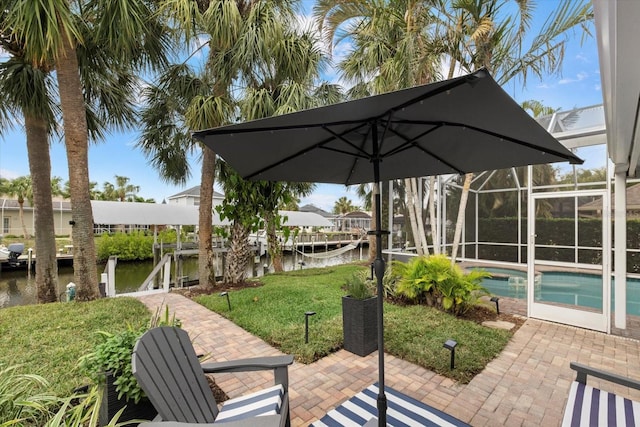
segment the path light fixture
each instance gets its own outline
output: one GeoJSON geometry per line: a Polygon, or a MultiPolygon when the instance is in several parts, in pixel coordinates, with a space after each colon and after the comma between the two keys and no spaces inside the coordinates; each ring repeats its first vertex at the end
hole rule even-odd
{"type": "Polygon", "coordinates": [[[499,298],[495,296],[490,298],[490,301],[495,303],[496,307],[496,310],[498,315],[500,314],[499,307],[499,298]]]}
{"type": "Polygon", "coordinates": [[[444,343],[443,347],[450,351],[451,356],[450,357],[450,369],[452,370],[454,369],[455,351],[455,347],[457,346],[457,342],[455,340],[449,339],[444,343]]]}
{"type": "Polygon", "coordinates": [[[370,280],[374,281],[374,263],[371,263],[370,268],[370,280]]]}
{"type": "Polygon", "coordinates": [[[308,333],[309,325],[308,321],[309,317],[314,315],[317,313],[313,311],[308,311],[306,312],[305,313],[305,344],[309,343],[308,342],[308,338],[309,334],[308,333]]]}
{"type": "Polygon", "coordinates": [[[230,297],[229,296],[228,292],[225,291],[225,292],[220,293],[221,298],[222,297],[226,296],[229,311],[231,311],[230,297]]]}

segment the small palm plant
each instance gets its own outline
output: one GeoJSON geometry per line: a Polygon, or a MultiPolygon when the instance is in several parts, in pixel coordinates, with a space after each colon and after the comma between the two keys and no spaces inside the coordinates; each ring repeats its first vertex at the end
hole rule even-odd
{"type": "Polygon", "coordinates": [[[466,273],[457,265],[452,265],[449,259],[444,255],[433,255],[428,257],[423,256],[414,258],[406,263],[394,261],[392,267],[394,274],[400,277],[397,287],[397,294],[405,297],[408,301],[418,303],[425,303],[430,306],[436,306],[457,315],[464,313],[468,308],[474,304],[481,295],[489,294],[487,290],[481,286],[482,279],[491,275],[481,270],[476,270],[466,273]]]}

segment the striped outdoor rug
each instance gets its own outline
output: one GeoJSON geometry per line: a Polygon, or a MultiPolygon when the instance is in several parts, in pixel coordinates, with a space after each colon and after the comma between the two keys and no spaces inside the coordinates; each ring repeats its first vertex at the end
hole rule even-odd
{"type": "MultiPolygon", "coordinates": [[[[406,426],[469,426],[460,420],[397,391],[387,386],[385,392],[388,401],[387,418],[387,425],[395,427],[406,426]]],[[[377,407],[378,383],[375,383],[353,397],[325,415],[322,419],[310,425],[314,427],[363,426],[369,421],[377,416],[377,407]]]]}

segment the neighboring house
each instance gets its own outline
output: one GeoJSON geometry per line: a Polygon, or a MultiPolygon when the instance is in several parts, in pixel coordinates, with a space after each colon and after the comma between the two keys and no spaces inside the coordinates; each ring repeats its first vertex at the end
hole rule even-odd
{"type": "MultiPolygon", "coordinates": [[[[178,193],[171,196],[167,197],[167,204],[176,204],[192,206],[200,206],[200,186],[198,185],[190,188],[178,193]]],[[[213,206],[221,205],[224,198],[224,194],[219,193],[214,190],[213,199],[213,206]]]]}
{"type": "MultiPolygon", "coordinates": [[[[627,219],[640,219],[640,184],[636,184],[626,188],[626,215],[627,219]]],[[[579,216],[587,218],[602,218],[602,198],[597,198],[596,200],[584,204],[578,207],[579,216]]],[[[613,213],[615,203],[615,194],[611,194],[611,209],[613,213]]]]}
{"type": "MultiPolygon", "coordinates": [[[[0,198],[0,235],[9,235],[22,236],[23,232],[22,225],[19,214],[19,205],[16,199],[0,198]]],[[[71,219],[71,206],[70,201],[58,198],[53,198],[54,221],[55,235],[70,235],[72,227],[68,224],[71,219]]],[[[23,206],[24,223],[28,233],[31,235],[35,235],[34,214],[34,210],[26,199],[23,206]]]]}
{"type": "Polygon", "coordinates": [[[331,220],[338,231],[352,231],[371,230],[371,217],[368,213],[360,211],[356,211],[343,214],[339,215],[331,220]]]}

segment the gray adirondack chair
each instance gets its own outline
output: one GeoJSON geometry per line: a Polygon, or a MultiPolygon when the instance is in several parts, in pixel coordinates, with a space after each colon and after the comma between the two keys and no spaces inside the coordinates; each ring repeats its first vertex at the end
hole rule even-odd
{"type": "Polygon", "coordinates": [[[173,327],[157,327],[149,330],[139,339],[134,348],[132,359],[133,372],[138,382],[158,412],[158,418],[140,426],[151,427],[170,427],[219,425],[223,424],[228,427],[261,426],[281,427],[290,425],[288,385],[288,365],[293,364],[293,355],[245,359],[225,362],[200,364],[186,331],[173,327]],[[252,371],[259,370],[274,370],[275,386],[261,391],[226,401],[219,410],[204,373],[212,373],[252,371]]]}

